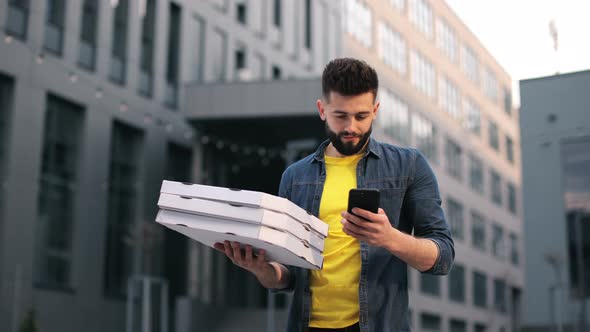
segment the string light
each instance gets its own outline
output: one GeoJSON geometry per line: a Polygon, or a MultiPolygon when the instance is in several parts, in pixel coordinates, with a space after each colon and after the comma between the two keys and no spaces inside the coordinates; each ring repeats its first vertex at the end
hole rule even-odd
{"type": "MultiPolygon", "coordinates": [[[[95,84],[94,80],[88,79],[84,76],[79,75],[69,66],[58,60],[53,60],[50,56],[47,60],[57,68],[61,70],[72,84],[85,83],[91,86],[95,84]]],[[[35,61],[39,66],[47,61],[44,53],[34,49],[24,42],[23,45],[29,49],[30,53],[35,54],[35,61]]],[[[158,119],[158,125],[163,127],[167,133],[172,133],[175,127],[168,121],[158,119]]],[[[105,90],[98,86],[95,90],[94,94],[97,99],[102,99],[105,95],[105,90]]],[[[192,139],[194,136],[193,128],[186,126],[184,136],[188,140],[192,139]]],[[[124,101],[119,104],[119,112],[124,113],[129,111],[129,107],[128,102],[124,101]]],[[[0,30],[0,36],[4,35],[3,41],[7,44],[11,44],[14,39],[11,35],[4,33],[3,35],[0,30]]],[[[150,114],[144,114],[144,124],[150,124],[154,123],[154,117],[150,114]]],[[[119,5],[119,0],[111,0],[111,4],[114,8],[119,5]]],[[[202,144],[207,144],[210,139],[206,137],[202,137],[202,144]]],[[[222,148],[226,146],[225,142],[220,143],[222,148]]],[[[116,100],[119,96],[108,96],[113,97],[112,100],[116,100]]],[[[232,151],[237,150],[237,145],[235,146],[232,151]]]]}
{"type": "Polygon", "coordinates": [[[148,124],[148,125],[153,123],[153,118],[151,114],[146,114],[144,117],[144,124],[148,124]]]}

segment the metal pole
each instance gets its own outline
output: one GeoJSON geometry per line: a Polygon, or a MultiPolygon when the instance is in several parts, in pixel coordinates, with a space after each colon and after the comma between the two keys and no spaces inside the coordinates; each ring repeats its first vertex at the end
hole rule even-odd
{"type": "Polygon", "coordinates": [[[574,213],[575,218],[574,223],[575,227],[575,231],[577,238],[576,244],[577,254],[578,278],[578,290],[580,298],[580,318],[579,325],[580,331],[585,331],[586,320],[585,289],[585,281],[583,249],[583,236],[582,232],[583,230],[579,211],[574,213]]]}
{"type": "Polygon", "coordinates": [[[20,264],[17,264],[15,271],[14,290],[13,307],[12,330],[13,332],[17,332],[20,313],[20,303],[21,283],[22,273],[20,264]]]}
{"type": "Polygon", "coordinates": [[[267,300],[268,304],[267,311],[267,332],[274,332],[276,331],[275,326],[275,294],[273,294],[269,289],[267,292],[267,300]]]}
{"type": "Polygon", "coordinates": [[[554,300],[555,302],[554,291],[554,285],[550,285],[548,289],[549,295],[549,306],[550,320],[552,328],[552,330],[557,331],[556,325],[555,312],[555,305],[554,300]]]}
{"type": "Polygon", "coordinates": [[[161,300],[161,332],[168,332],[168,284],[167,282],[162,280],[161,283],[162,287],[161,300]]]}
{"type": "Polygon", "coordinates": [[[127,306],[126,327],[126,332],[132,332],[133,330],[133,315],[134,289],[133,285],[134,281],[134,277],[130,277],[128,280],[127,284],[127,306]]]}
{"type": "Polygon", "coordinates": [[[146,278],[142,278],[141,280],[143,284],[143,305],[142,310],[143,308],[142,315],[142,332],[150,332],[151,330],[150,310],[151,292],[150,294],[151,287],[150,280],[146,278]]]}

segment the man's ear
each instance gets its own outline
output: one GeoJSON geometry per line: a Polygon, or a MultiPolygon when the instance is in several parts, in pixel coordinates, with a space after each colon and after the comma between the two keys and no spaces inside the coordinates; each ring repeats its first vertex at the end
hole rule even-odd
{"type": "Polygon", "coordinates": [[[380,107],[380,103],[381,102],[377,101],[374,106],[373,111],[373,117],[375,118],[377,115],[380,107]]]}
{"type": "Polygon", "coordinates": [[[326,116],[325,109],[322,99],[318,99],[316,102],[317,107],[320,118],[324,121],[326,120],[326,116]]]}

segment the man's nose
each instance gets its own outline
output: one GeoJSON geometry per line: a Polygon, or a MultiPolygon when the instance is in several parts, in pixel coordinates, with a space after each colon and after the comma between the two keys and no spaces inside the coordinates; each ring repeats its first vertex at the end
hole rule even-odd
{"type": "Polygon", "coordinates": [[[348,133],[356,134],[357,132],[357,126],[358,124],[354,117],[350,117],[345,124],[345,131],[350,132],[348,133]]]}

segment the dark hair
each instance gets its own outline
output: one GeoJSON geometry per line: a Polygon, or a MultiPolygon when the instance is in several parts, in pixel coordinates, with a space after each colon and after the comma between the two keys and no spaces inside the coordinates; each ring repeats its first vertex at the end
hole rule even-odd
{"type": "Polygon", "coordinates": [[[328,101],[330,92],[336,92],[341,95],[348,96],[354,96],[368,92],[372,92],[375,101],[378,89],[378,77],[376,71],[364,61],[351,58],[338,58],[329,62],[324,69],[322,76],[322,91],[324,99],[328,101]]]}

